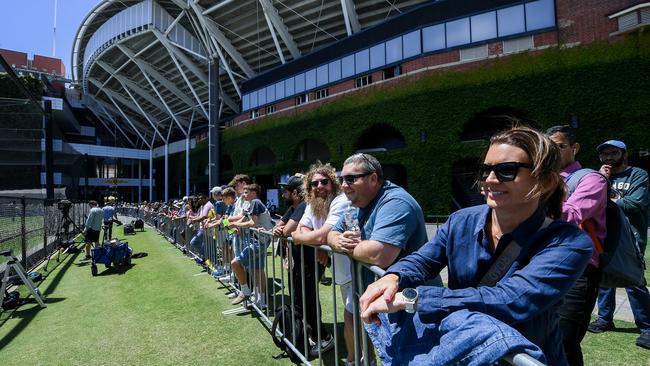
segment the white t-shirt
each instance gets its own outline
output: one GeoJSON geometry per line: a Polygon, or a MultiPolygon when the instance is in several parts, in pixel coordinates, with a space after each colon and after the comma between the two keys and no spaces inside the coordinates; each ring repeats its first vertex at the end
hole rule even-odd
{"type": "MultiPolygon", "coordinates": [[[[305,212],[299,223],[314,230],[322,228],[326,224],[334,227],[350,203],[346,198],[345,194],[341,193],[331,202],[328,214],[326,218],[315,218],[310,204],[305,207],[305,212]]],[[[351,263],[349,257],[340,253],[333,253],[332,258],[334,262],[335,270],[336,284],[340,285],[345,284],[351,281],[351,263]]]]}

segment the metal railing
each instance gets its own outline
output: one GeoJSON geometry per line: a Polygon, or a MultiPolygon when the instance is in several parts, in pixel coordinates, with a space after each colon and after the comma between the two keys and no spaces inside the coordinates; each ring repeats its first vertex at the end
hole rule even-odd
{"type": "MultiPolygon", "coordinates": [[[[26,270],[31,270],[57,250],[61,241],[72,239],[83,229],[89,208],[86,202],[71,202],[60,205],[58,201],[21,197],[0,197],[0,250],[11,249],[26,270]]],[[[5,269],[4,257],[0,257],[0,275],[5,269]]]]}
{"type": "MultiPolygon", "coordinates": [[[[290,349],[303,364],[308,365],[325,363],[339,365],[342,357],[349,356],[356,365],[373,365],[367,356],[372,349],[360,318],[358,300],[363,291],[362,270],[367,267],[377,278],[384,275],[384,269],[352,260],[353,268],[350,285],[353,290],[351,308],[353,336],[353,355],[344,355],[340,348],[342,337],[339,326],[350,320],[340,316],[345,310],[345,296],[339,297],[340,287],[347,284],[338,284],[335,255],[329,246],[296,245],[291,238],[273,236],[271,232],[255,228],[231,231],[219,226],[204,230],[202,245],[194,245],[192,240],[198,233],[198,229],[188,225],[185,219],[175,219],[152,212],[127,208],[121,208],[120,213],[141,218],[154,227],[172,243],[189,256],[203,261],[207,268],[233,295],[240,291],[244,283],[253,291],[251,297],[243,301],[242,305],[223,312],[224,316],[250,312],[255,314],[270,332],[276,313],[273,309],[289,307],[291,320],[281,319],[275,335],[290,349]],[[325,286],[320,283],[323,271],[318,264],[319,252],[327,254],[331,279],[331,296],[321,298],[321,291],[325,286]],[[246,250],[249,255],[246,270],[248,275],[246,281],[238,282],[233,272],[232,261],[246,250]],[[321,348],[312,345],[320,345],[328,332],[333,339],[333,359],[322,353],[321,348]],[[296,322],[302,321],[303,336],[299,340],[291,329],[296,329],[296,322]],[[309,319],[308,311],[316,310],[315,319],[309,319]],[[318,350],[318,354],[309,355],[310,347],[318,350]],[[306,292],[313,292],[314,298],[307,297],[306,292]],[[307,330],[315,326],[310,335],[307,330]],[[323,323],[333,325],[323,327],[323,323]],[[309,284],[306,279],[314,280],[309,284]],[[322,312],[321,306],[327,310],[322,312]],[[311,270],[313,275],[307,273],[311,270]]],[[[508,356],[504,360],[512,365],[523,366],[542,365],[527,354],[520,353],[508,356]]]]}

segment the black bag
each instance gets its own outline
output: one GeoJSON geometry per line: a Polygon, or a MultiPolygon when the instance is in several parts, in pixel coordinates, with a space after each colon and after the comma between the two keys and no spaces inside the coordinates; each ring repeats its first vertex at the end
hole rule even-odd
{"type": "Polygon", "coordinates": [[[34,283],[42,281],[42,274],[39,272],[30,272],[29,271],[28,276],[33,283],[34,281],[34,283]]]}
{"type": "Polygon", "coordinates": [[[123,225],[123,231],[124,235],[132,234],[136,234],[135,233],[134,225],[130,224],[125,224],[127,225],[123,225]]]}
{"type": "Polygon", "coordinates": [[[144,231],[144,223],[142,219],[137,219],[132,222],[134,229],[139,229],[143,231],[144,231]]]}
{"type": "Polygon", "coordinates": [[[10,292],[5,292],[5,295],[2,301],[2,309],[7,310],[13,309],[17,308],[20,304],[20,296],[18,292],[17,291],[14,291],[10,292]]]}
{"type": "Polygon", "coordinates": [[[297,364],[301,364],[302,362],[299,357],[283,340],[284,337],[290,342],[292,342],[295,333],[295,342],[294,347],[305,356],[308,351],[304,349],[304,332],[302,319],[302,315],[297,309],[294,318],[294,322],[292,322],[291,309],[289,305],[283,305],[285,306],[278,307],[275,312],[275,317],[272,325],[271,332],[273,340],[277,347],[286,353],[291,361],[297,364]],[[282,336],[277,335],[278,331],[282,333],[282,336]],[[291,326],[295,324],[295,327],[291,326]]]}
{"type": "MultiPolygon", "coordinates": [[[[641,238],[638,232],[631,224],[621,208],[609,198],[606,207],[606,224],[607,234],[602,244],[603,250],[601,257],[601,278],[598,286],[608,288],[624,288],[645,285],[644,273],[646,266],[645,261],[640,249],[641,238]]],[[[585,168],[572,173],[567,182],[569,195],[574,192],[580,180],[586,175],[597,171],[585,168]]],[[[597,240],[587,228],[583,228],[593,240],[597,240]]],[[[611,187],[608,186],[608,194],[611,187]]]]}

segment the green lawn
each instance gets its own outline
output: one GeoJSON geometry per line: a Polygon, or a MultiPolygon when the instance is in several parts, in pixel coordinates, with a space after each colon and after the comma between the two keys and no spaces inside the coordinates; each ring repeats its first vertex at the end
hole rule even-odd
{"type": "Polygon", "coordinates": [[[28,304],[11,314],[0,312],[0,364],[5,365],[176,365],[181,364],[204,365],[290,365],[286,359],[276,360],[271,357],[279,353],[268,333],[257,320],[248,315],[225,317],[220,312],[232,307],[225,295],[226,291],[177,250],[155,233],[145,232],[129,238],[130,246],[137,252],[147,252],[148,256],[133,260],[133,266],[124,273],[108,273],[92,278],[89,262],[82,260],[83,254],[70,256],[51,272],[39,287],[47,297],[47,309],[39,309],[37,305],[28,304]]]}

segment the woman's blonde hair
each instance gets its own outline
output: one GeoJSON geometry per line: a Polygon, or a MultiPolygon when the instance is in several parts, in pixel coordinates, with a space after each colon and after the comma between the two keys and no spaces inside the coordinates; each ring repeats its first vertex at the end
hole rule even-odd
{"type": "MultiPolygon", "coordinates": [[[[559,147],[545,135],[531,128],[525,127],[514,127],[510,129],[493,135],[490,140],[490,146],[500,144],[505,144],[517,147],[525,151],[529,158],[532,166],[531,175],[535,180],[534,186],[528,194],[528,198],[535,199],[539,198],[540,202],[540,206],[544,206],[547,211],[547,215],[555,219],[560,218],[562,211],[562,206],[566,193],[565,185],[560,173],[561,164],[559,147]]],[[[487,149],[484,156],[484,158],[487,153],[487,149]]]]}

